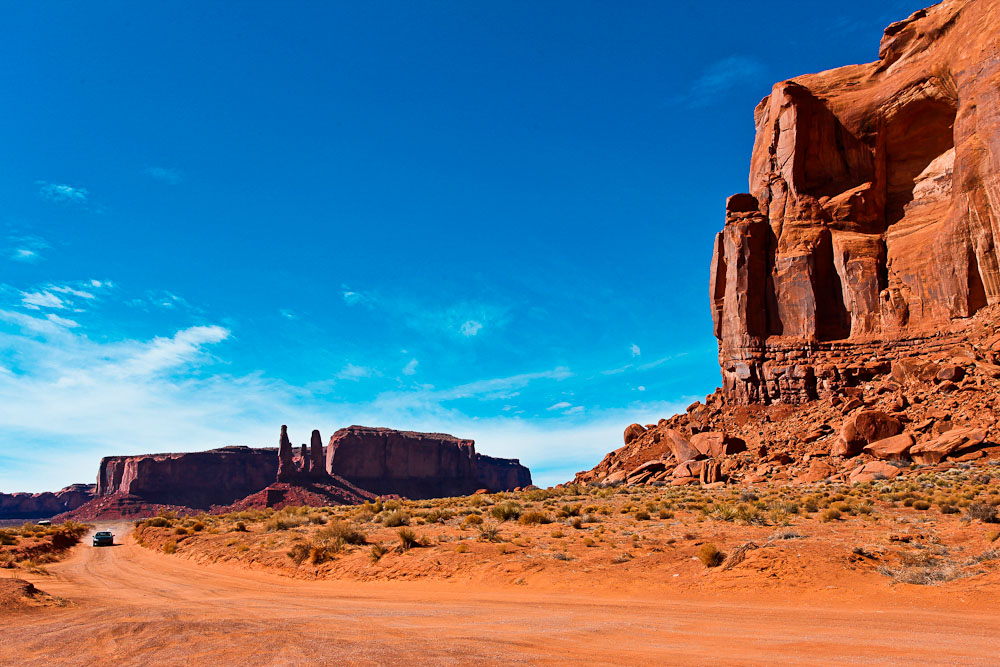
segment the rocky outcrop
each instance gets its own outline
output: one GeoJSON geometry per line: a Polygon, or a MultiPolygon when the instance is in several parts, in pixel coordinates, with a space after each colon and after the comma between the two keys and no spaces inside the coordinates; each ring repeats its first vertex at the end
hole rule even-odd
{"type": "Polygon", "coordinates": [[[473,440],[465,440],[444,434],[408,432],[376,427],[352,426],[337,431],[331,438],[327,448],[327,470],[360,487],[378,494],[395,494],[411,498],[466,495],[482,488],[498,491],[530,484],[530,472],[515,460],[494,459],[476,455],[473,440]]]}
{"type": "MultiPolygon", "coordinates": [[[[101,460],[96,496],[131,496],[151,504],[182,506],[197,509],[208,509],[214,506],[228,505],[264,488],[276,480],[279,462],[275,449],[253,449],[241,446],[232,446],[202,452],[105,457],[101,460]]],[[[291,453],[290,442],[287,451],[291,453]]]]}
{"type": "Polygon", "coordinates": [[[286,425],[282,425],[279,438],[277,478],[277,482],[286,482],[296,477],[299,472],[294,460],[294,454],[291,442],[288,436],[286,425]]]}
{"type": "Polygon", "coordinates": [[[944,350],[962,338],[964,321],[983,307],[1000,302],[1000,75],[997,36],[1000,32],[1000,0],[949,0],[887,27],[876,62],[807,75],[778,83],[755,111],[756,137],[750,165],[750,192],[728,198],[725,227],[716,237],[711,270],[711,302],[725,397],[734,403],[803,403],[884,374],[899,357],[944,350]]]}
{"type": "Polygon", "coordinates": [[[312,478],[321,479],[328,476],[326,468],[326,461],[322,439],[319,430],[313,430],[311,434],[310,453],[310,475],[312,478]]]}
{"type": "Polygon", "coordinates": [[[57,492],[0,494],[0,520],[39,519],[50,518],[61,513],[74,510],[94,498],[95,484],[73,484],[57,492]]]}

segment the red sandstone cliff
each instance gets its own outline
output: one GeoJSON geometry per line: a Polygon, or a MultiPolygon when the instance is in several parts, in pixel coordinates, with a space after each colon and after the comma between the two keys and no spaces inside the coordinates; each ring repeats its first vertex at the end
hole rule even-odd
{"type": "Polygon", "coordinates": [[[97,496],[134,496],[149,504],[173,505],[206,510],[214,505],[228,505],[262,489],[276,480],[278,461],[275,449],[255,449],[239,446],[221,448],[204,452],[104,457],[101,462],[98,477],[97,496]]]}
{"type": "Polygon", "coordinates": [[[327,448],[327,469],[360,487],[379,494],[396,494],[411,498],[465,495],[483,487],[493,491],[508,490],[531,483],[529,471],[516,460],[498,459],[476,455],[473,440],[463,440],[450,435],[409,432],[382,428],[353,426],[338,430],[332,437],[327,448]]]}
{"type": "Polygon", "coordinates": [[[57,492],[0,494],[0,519],[32,519],[49,518],[58,514],[76,509],[93,498],[95,491],[95,484],[74,484],[57,492]]]}
{"type": "Polygon", "coordinates": [[[756,138],[750,165],[750,192],[728,199],[725,228],[717,235],[711,270],[712,309],[725,397],[739,403],[804,402],[887,371],[893,357],[934,346],[928,339],[943,330],[959,341],[962,322],[985,306],[1000,300],[1000,0],[948,0],[886,28],[877,62],[845,67],[779,82],[755,110],[756,138]]]}

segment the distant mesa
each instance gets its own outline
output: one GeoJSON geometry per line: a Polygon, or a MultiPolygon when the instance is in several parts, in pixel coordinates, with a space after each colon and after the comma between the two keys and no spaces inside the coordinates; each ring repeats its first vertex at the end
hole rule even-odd
{"type": "Polygon", "coordinates": [[[164,509],[183,512],[275,507],[293,504],[326,505],[360,503],[383,495],[419,499],[470,494],[477,490],[502,491],[531,485],[530,471],[515,459],[502,459],[476,454],[473,440],[465,440],[449,435],[357,426],[337,430],[325,450],[319,430],[313,430],[309,444],[294,448],[285,425],[281,427],[277,449],[231,446],[202,452],[105,457],[101,462],[94,497],[58,509],[61,518],[91,519],[148,516],[164,509]]]}

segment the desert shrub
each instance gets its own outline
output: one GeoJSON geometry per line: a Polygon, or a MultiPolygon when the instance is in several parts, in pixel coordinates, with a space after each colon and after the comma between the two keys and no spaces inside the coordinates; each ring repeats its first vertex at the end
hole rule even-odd
{"type": "Polygon", "coordinates": [[[410,521],[410,517],[408,513],[398,509],[384,513],[382,516],[381,523],[387,527],[397,527],[409,525],[410,521]]]}
{"type": "Polygon", "coordinates": [[[247,532],[247,528],[245,523],[242,521],[238,521],[233,529],[237,532],[247,532]]]}
{"type": "Polygon", "coordinates": [[[930,509],[931,506],[930,503],[924,500],[917,500],[912,505],[913,509],[923,511],[930,509]]]}
{"type": "Polygon", "coordinates": [[[981,503],[971,503],[966,510],[966,516],[972,520],[978,520],[985,523],[993,523],[997,521],[997,508],[987,504],[981,503]]]}
{"type": "Polygon", "coordinates": [[[588,537],[587,537],[582,540],[584,541],[583,542],[584,546],[589,548],[595,546],[595,542],[592,538],[588,537]]]}
{"type": "Polygon", "coordinates": [[[206,525],[201,521],[196,521],[191,527],[193,531],[199,532],[205,529],[206,525]]]}
{"type": "Polygon", "coordinates": [[[940,512],[943,514],[955,514],[960,513],[959,508],[953,505],[945,503],[945,504],[940,505],[940,512]]]}
{"type": "Polygon", "coordinates": [[[351,523],[346,521],[336,521],[329,524],[317,532],[316,537],[316,541],[321,542],[337,542],[341,544],[362,545],[367,544],[367,538],[366,534],[351,523]]]}
{"type": "Polygon", "coordinates": [[[547,513],[532,510],[521,514],[518,522],[525,525],[544,524],[552,523],[552,519],[547,513]]]}
{"type": "Polygon", "coordinates": [[[178,526],[174,531],[175,535],[183,536],[188,534],[188,529],[178,526]]]}
{"type": "Polygon", "coordinates": [[[145,522],[146,526],[153,527],[169,527],[171,524],[170,520],[162,516],[158,516],[146,520],[145,522]]]}
{"type": "Polygon", "coordinates": [[[989,542],[993,542],[1000,538],[1000,531],[989,531],[985,537],[989,542]]]}
{"type": "Polygon", "coordinates": [[[661,509],[658,514],[659,519],[664,520],[670,519],[674,518],[674,512],[665,509],[661,509]]]}
{"type": "Polygon", "coordinates": [[[287,555],[297,566],[302,564],[310,555],[311,548],[308,544],[302,543],[296,543],[287,553],[287,555]]]}
{"type": "Polygon", "coordinates": [[[509,501],[505,501],[494,506],[490,509],[490,513],[496,520],[503,521],[517,520],[521,514],[521,507],[515,503],[509,501]]]}
{"type": "Polygon", "coordinates": [[[767,525],[767,519],[761,509],[754,505],[743,503],[736,508],[735,519],[745,525],[767,525]]]}
{"type": "Polygon", "coordinates": [[[408,528],[401,528],[396,532],[400,542],[400,547],[405,551],[421,545],[414,531],[408,528]]]}
{"type": "Polygon", "coordinates": [[[470,547],[466,544],[458,544],[455,549],[456,553],[464,553],[468,552],[469,548],[470,547]]]}
{"type": "Polygon", "coordinates": [[[171,541],[166,543],[163,547],[163,552],[166,554],[172,554],[176,553],[177,549],[177,545],[176,541],[171,541]]]}
{"type": "Polygon", "coordinates": [[[477,526],[483,524],[483,519],[480,515],[476,514],[468,514],[465,518],[463,522],[466,525],[473,526],[477,526]]]}
{"type": "Polygon", "coordinates": [[[379,543],[376,543],[371,546],[369,553],[370,562],[373,564],[377,563],[388,551],[388,548],[379,543]]]}
{"type": "Polygon", "coordinates": [[[479,541],[490,542],[500,542],[501,540],[499,529],[497,526],[481,525],[479,528],[479,535],[478,537],[479,541]]]}
{"type": "Polygon", "coordinates": [[[640,510],[634,513],[634,518],[638,521],[646,521],[651,518],[649,512],[644,510],[640,510]]]}
{"type": "Polygon", "coordinates": [[[282,531],[301,526],[305,523],[305,519],[295,516],[285,515],[283,516],[276,516],[265,523],[265,530],[269,532],[275,532],[282,531]]]}
{"type": "Polygon", "coordinates": [[[718,566],[724,561],[724,556],[713,543],[706,543],[700,547],[696,555],[699,560],[704,566],[709,568],[718,566]]]}
{"type": "Polygon", "coordinates": [[[822,522],[828,522],[835,521],[840,519],[842,515],[839,511],[833,508],[829,508],[822,513],[820,517],[822,522]]]}
{"type": "Polygon", "coordinates": [[[570,524],[574,529],[578,530],[582,529],[583,525],[583,519],[580,517],[574,517],[570,524]]]}

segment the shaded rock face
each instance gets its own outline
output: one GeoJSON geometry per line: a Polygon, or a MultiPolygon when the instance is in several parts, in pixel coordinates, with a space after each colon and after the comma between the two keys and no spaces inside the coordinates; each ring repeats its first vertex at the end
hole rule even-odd
{"type": "MultiPolygon", "coordinates": [[[[114,456],[101,459],[96,496],[127,495],[138,497],[149,503],[207,509],[214,505],[228,505],[262,489],[275,481],[278,474],[278,458],[274,449],[254,449],[235,445],[203,452],[133,456],[114,456]]],[[[291,444],[287,449],[291,455],[291,444]]]]}
{"type": "Polygon", "coordinates": [[[529,471],[516,460],[498,459],[477,455],[472,440],[463,440],[449,435],[399,431],[383,428],[353,426],[336,431],[327,446],[327,471],[345,479],[359,487],[380,494],[396,494],[410,498],[426,498],[469,494],[483,487],[493,491],[508,490],[531,483],[529,471]]]}
{"type": "Polygon", "coordinates": [[[802,403],[883,374],[894,356],[926,349],[933,334],[1000,300],[1000,64],[996,36],[1000,31],[1000,0],[954,0],[941,3],[886,28],[877,62],[840,68],[780,82],[755,110],[756,138],[751,160],[750,191],[727,200],[725,228],[716,236],[711,271],[711,301],[725,396],[736,403],[802,403]]]}
{"type": "Polygon", "coordinates": [[[50,518],[58,514],[76,509],[93,498],[96,486],[92,484],[74,484],[57,492],[0,494],[0,519],[37,519],[50,518]]]}

